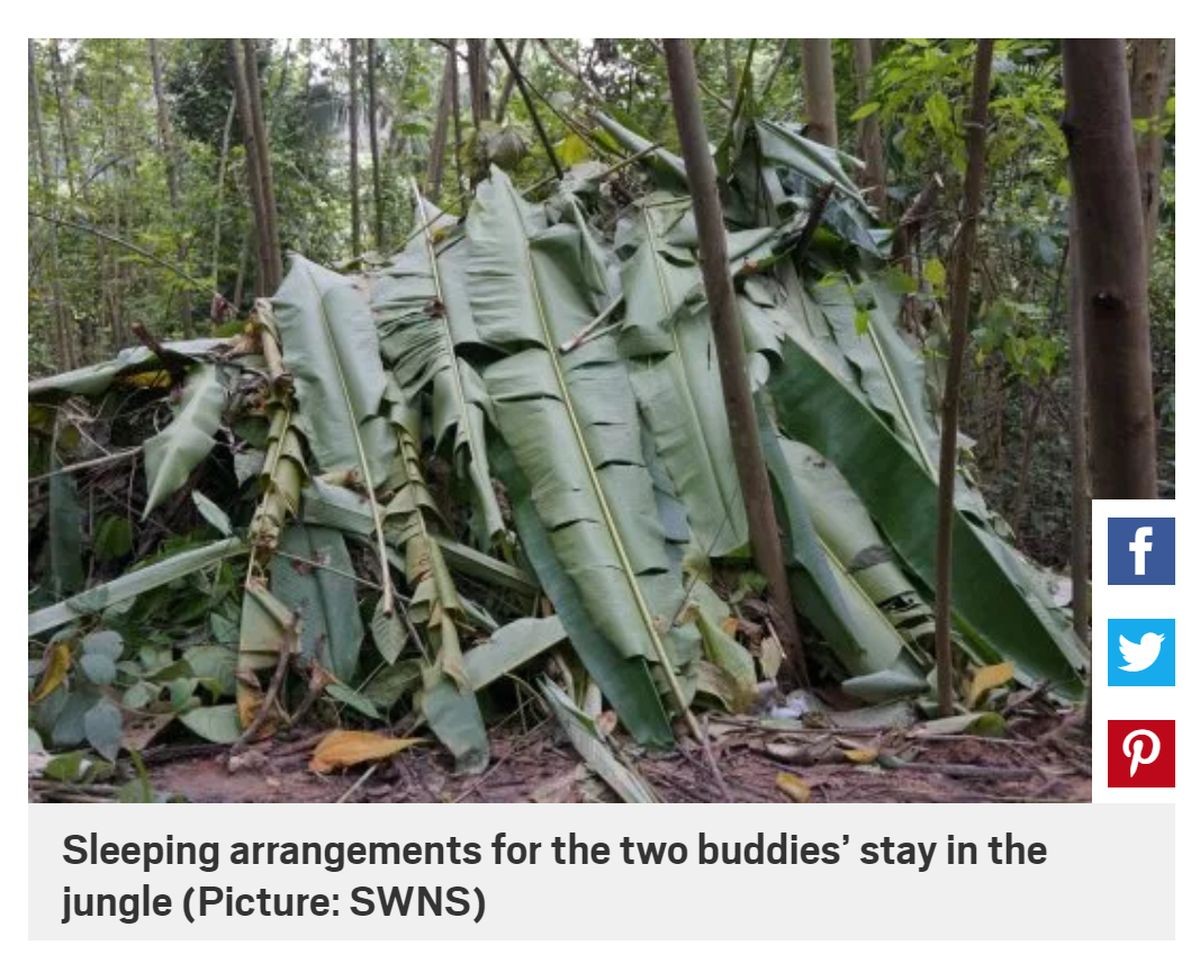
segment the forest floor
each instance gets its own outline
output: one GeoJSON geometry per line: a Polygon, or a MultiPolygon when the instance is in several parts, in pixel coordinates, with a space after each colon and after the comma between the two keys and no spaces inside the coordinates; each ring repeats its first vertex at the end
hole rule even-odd
{"type": "MultiPolygon", "coordinates": [[[[1004,739],[963,734],[929,735],[910,729],[807,729],[782,732],[748,719],[710,720],[709,729],[715,755],[733,802],[791,802],[776,780],[784,772],[800,778],[816,802],[1087,802],[1091,794],[1090,746],[1085,736],[1059,713],[1048,711],[1014,720],[1004,739]]],[[[555,727],[544,722],[524,732],[516,727],[492,731],[492,762],[482,775],[454,775],[450,756],[434,744],[415,746],[378,765],[325,775],[310,773],[307,762],[323,731],[298,732],[289,740],[265,740],[230,762],[225,748],[211,745],[171,746],[146,752],[149,779],[157,793],[189,802],[615,802],[616,796],[589,771],[555,727]]],[[[629,759],[666,802],[722,802],[720,792],[694,743],[669,752],[641,752],[629,759]]],[[[104,792],[72,796],[68,786],[60,791],[33,791],[34,800],[105,801],[104,792]]]]}

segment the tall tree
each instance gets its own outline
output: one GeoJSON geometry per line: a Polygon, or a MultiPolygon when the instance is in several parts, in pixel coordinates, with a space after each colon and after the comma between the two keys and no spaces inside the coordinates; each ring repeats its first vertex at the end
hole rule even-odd
{"type": "MultiPolygon", "coordinates": [[[[166,99],[163,80],[163,65],[159,41],[149,38],[148,43],[153,94],[155,100],[158,137],[166,175],[168,195],[172,211],[181,212],[181,202],[179,182],[178,157],[175,148],[169,109],[166,99]]],[[[194,333],[190,292],[185,287],[181,292],[180,310],[184,337],[191,338],[194,333]]],[[[176,251],[181,267],[186,259],[186,247],[181,237],[177,242],[176,251]]]]}
{"type": "Polygon", "coordinates": [[[260,105],[259,82],[253,40],[227,40],[227,56],[237,104],[237,108],[246,154],[247,178],[250,188],[258,251],[257,291],[262,297],[273,293],[282,280],[282,260],[276,227],[274,197],[270,168],[269,148],[265,135],[265,127],[258,109],[260,105]]]}
{"type": "MultiPolygon", "coordinates": [[[[48,259],[49,289],[53,322],[53,341],[58,364],[66,369],[76,365],[75,343],[61,280],[57,223],[48,222],[48,259]]],[[[53,215],[53,199],[56,194],[50,157],[44,133],[40,91],[37,75],[37,60],[35,43],[31,38],[28,43],[29,98],[29,113],[30,139],[36,148],[42,196],[41,203],[51,208],[53,215]]]]}
{"type": "Polygon", "coordinates": [[[510,69],[507,75],[499,96],[495,112],[495,122],[500,125],[504,122],[507,106],[516,83],[517,71],[519,70],[526,43],[526,38],[519,38],[512,53],[513,60],[517,69],[510,69]]]}
{"type": "Polygon", "coordinates": [[[446,145],[450,121],[451,103],[451,95],[456,67],[454,49],[450,49],[446,52],[436,116],[430,143],[428,168],[426,180],[428,192],[435,201],[440,199],[443,176],[446,145]]]}
{"type": "Polygon", "coordinates": [[[490,119],[491,115],[488,70],[487,39],[467,39],[467,57],[468,79],[472,124],[478,130],[481,121],[490,119]]]}
{"type": "MultiPolygon", "coordinates": [[[[881,218],[886,219],[887,212],[886,171],[881,130],[877,113],[870,113],[859,121],[858,132],[859,152],[865,162],[862,180],[867,198],[879,211],[881,218]]],[[[872,40],[859,38],[852,41],[854,55],[856,90],[860,107],[869,102],[871,94],[871,77],[873,66],[872,40]]]]}
{"type": "Polygon", "coordinates": [[[716,175],[699,100],[695,61],[689,41],[668,39],[664,42],[673,110],[690,189],[699,242],[700,263],[711,320],[724,401],[755,562],[765,577],[782,638],[788,647],[797,677],[807,686],[807,672],[788,581],[774,504],[758,433],[758,424],[746,368],[746,354],[730,275],[723,211],[717,188],[716,175]]]}
{"type": "Polygon", "coordinates": [[[951,629],[952,544],[958,441],[958,411],[966,344],[973,258],[984,185],[986,134],[989,105],[993,41],[984,38],[978,42],[975,58],[970,119],[966,126],[967,157],[961,226],[953,269],[950,312],[950,344],[942,406],[938,491],[938,516],[936,548],[935,605],[935,640],[939,713],[945,717],[953,712],[952,650],[951,629]]]}
{"type": "Polygon", "coordinates": [[[351,38],[348,42],[349,74],[349,171],[351,208],[352,254],[356,259],[361,253],[361,222],[358,149],[359,118],[358,63],[358,40],[351,38]]]}
{"type": "Polygon", "coordinates": [[[1152,385],[1146,251],[1124,40],[1065,40],[1062,50],[1066,105],[1064,125],[1077,213],[1081,294],[1087,356],[1090,450],[1093,474],[1092,495],[1099,498],[1156,498],[1156,443],[1152,385]]]}
{"type": "Polygon", "coordinates": [[[838,147],[838,136],[836,114],[836,90],[832,54],[832,41],[828,39],[808,39],[802,41],[805,106],[808,120],[807,137],[832,147],[838,147]]]}
{"type": "Polygon", "coordinates": [[[374,227],[375,249],[379,252],[384,251],[384,200],[378,136],[378,98],[376,72],[377,68],[377,50],[376,39],[367,39],[368,127],[372,167],[374,227]]]}
{"type": "Polygon", "coordinates": [[[1079,242],[1075,203],[1073,199],[1070,205],[1068,236],[1069,264],[1068,338],[1070,371],[1069,412],[1069,431],[1072,469],[1070,552],[1072,595],[1072,614],[1075,633],[1082,643],[1089,645],[1090,602],[1090,534],[1091,516],[1087,434],[1086,354],[1079,258],[1079,242]]]}
{"type": "Polygon", "coordinates": [[[1143,213],[1143,222],[1148,262],[1152,262],[1158,224],[1163,156],[1163,115],[1174,72],[1175,41],[1171,39],[1139,39],[1132,41],[1131,86],[1131,113],[1135,128],[1136,149],[1143,213]]]}

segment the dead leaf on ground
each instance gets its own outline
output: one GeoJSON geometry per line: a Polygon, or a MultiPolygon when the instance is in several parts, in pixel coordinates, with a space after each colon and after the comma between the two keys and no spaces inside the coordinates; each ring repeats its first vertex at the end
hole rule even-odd
{"type": "Polygon", "coordinates": [[[877,761],[879,754],[878,749],[873,747],[857,747],[843,750],[843,755],[847,761],[858,764],[870,764],[877,761]]]}
{"type": "Polygon", "coordinates": [[[52,645],[46,659],[46,669],[36,688],[30,697],[31,703],[37,703],[48,696],[63,682],[71,665],[72,659],[69,645],[63,641],[52,645]]]}
{"type": "Polygon", "coordinates": [[[331,772],[334,768],[346,768],[363,762],[383,760],[425,740],[418,738],[396,738],[374,732],[341,730],[330,731],[315,748],[309,764],[310,771],[320,774],[331,772]]]}
{"type": "Polygon", "coordinates": [[[1008,683],[1013,679],[1014,671],[1013,663],[1007,661],[996,664],[981,667],[974,674],[970,683],[966,700],[968,706],[973,708],[979,704],[988,691],[1008,683]]]}
{"type": "Polygon", "coordinates": [[[791,773],[781,772],[776,775],[776,786],[793,801],[799,803],[805,803],[810,802],[812,793],[811,788],[805,780],[791,773]]]}

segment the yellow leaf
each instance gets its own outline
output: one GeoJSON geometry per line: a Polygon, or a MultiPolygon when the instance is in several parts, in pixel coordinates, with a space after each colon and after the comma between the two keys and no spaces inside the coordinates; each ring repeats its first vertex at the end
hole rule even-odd
{"type": "Polygon", "coordinates": [[[722,621],[720,627],[723,632],[731,637],[735,637],[739,624],[739,620],[734,616],[729,616],[722,621]]]}
{"type": "Polygon", "coordinates": [[[967,697],[967,703],[969,707],[975,707],[989,690],[1005,684],[1012,680],[1014,667],[1012,662],[1008,661],[979,668],[972,677],[967,697]]]}
{"type": "Polygon", "coordinates": [[[53,645],[48,653],[46,669],[39,683],[30,697],[31,703],[38,703],[52,693],[63,682],[72,663],[70,648],[64,641],[53,645]]]}
{"type": "Polygon", "coordinates": [[[395,738],[372,732],[342,730],[330,731],[316,747],[308,767],[315,773],[327,773],[336,768],[344,768],[364,762],[382,760],[425,740],[417,738],[395,738]]]}
{"type": "Polygon", "coordinates": [[[776,775],[776,786],[796,803],[808,803],[811,799],[811,788],[805,780],[791,773],[781,772],[776,775]]]}
{"type": "Polygon", "coordinates": [[[120,379],[121,383],[130,387],[153,388],[164,388],[170,386],[171,382],[170,374],[163,370],[152,370],[124,375],[120,379]]]}
{"type": "Polygon", "coordinates": [[[843,752],[845,759],[850,762],[860,764],[867,764],[874,763],[878,757],[878,749],[871,747],[858,747],[860,748],[845,749],[843,752]]]}

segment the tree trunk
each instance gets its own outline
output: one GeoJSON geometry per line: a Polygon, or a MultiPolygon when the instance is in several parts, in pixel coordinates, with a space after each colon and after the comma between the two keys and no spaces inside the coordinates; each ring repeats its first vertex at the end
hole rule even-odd
{"type": "MultiPolygon", "coordinates": [[[[866,164],[862,180],[867,199],[876,207],[882,220],[887,220],[886,171],[882,137],[878,116],[874,113],[859,121],[859,152],[866,164]]],[[[857,93],[860,106],[869,102],[871,91],[870,81],[873,64],[872,42],[868,39],[854,39],[853,43],[857,93]]]]}
{"type": "Polygon", "coordinates": [[[831,147],[838,147],[838,137],[836,115],[836,93],[832,55],[832,41],[827,39],[802,40],[805,105],[808,121],[806,137],[831,147]]]}
{"type": "Polygon", "coordinates": [[[1095,498],[1156,498],[1156,447],[1148,305],[1146,249],[1123,39],[1108,40],[1066,40],[1063,46],[1064,80],[1067,101],[1064,123],[1077,213],[1082,310],[1086,337],[1090,444],[1095,498]]]}
{"type": "Polygon", "coordinates": [[[738,72],[734,54],[734,41],[730,38],[724,38],[722,42],[722,52],[726,86],[728,99],[732,103],[736,101],[738,90],[738,72]]]}
{"type": "Polygon", "coordinates": [[[970,120],[966,130],[967,157],[961,230],[954,264],[950,311],[950,343],[942,408],[938,489],[938,517],[936,551],[935,608],[935,639],[939,714],[945,717],[953,712],[953,693],[951,631],[952,542],[958,437],[958,409],[966,344],[972,265],[984,184],[986,139],[993,44],[991,40],[979,40],[975,58],[970,120]]]}
{"type": "Polygon", "coordinates": [[[490,119],[491,114],[488,76],[487,39],[467,39],[467,58],[470,102],[473,126],[477,131],[482,121],[490,119]]]}
{"type": "Polygon", "coordinates": [[[384,250],[384,199],[382,187],[382,176],[378,138],[378,103],[376,73],[377,48],[375,39],[367,39],[368,128],[372,167],[375,250],[382,254],[384,250]]]}
{"type": "MultiPolygon", "coordinates": [[[[178,159],[174,146],[168,106],[165,98],[161,52],[156,39],[148,39],[152,84],[156,108],[156,117],[160,148],[163,158],[167,181],[168,195],[172,209],[178,217],[181,211],[179,187],[178,159]]],[[[185,288],[181,291],[181,319],[184,338],[194,337],[191,292],[185,288]]],[[[181,268],[185,268],[186,248],[180,239],[175,248],[181,268]]]]}
{"type": "MultiPolygon", "coordinates": [[[[53,334],[58,364],[66,370],[76,366],[75,344],[61,282],[57,225],[49,222],[49,247],[48,256],[49,288],[53,334]]],[[[54,212],[54,187],[50,158],[44,135],[40,93],[36,72],[36,50],[34,42],[31,38],[28,43],[29,96],[29,122],[32,140],[36,147],[43,198],[42,202],[54,212]]]]}
{"type": "MultiPolygon", "coordinates": [[[[495,121],[498,125],[503,123],[509,101],[516,83],[516,71],[510,69],[499,97],[495,113],[495,121]]],[[[520,38],[517,42],[512,54],[514,62],[519,71],[526,42],[525,38],[520,38]]]]}
{"type": "Polygon", "coordinates": [[[272,272],[267,293],[272,295],[282,280],[282,257],[278,227],[278,215],[270,151],[270,145],[261,98],[261,83],[258,69],[257,40],[243,38],[242,43],[245,57],[246,75],[256,139],[260,147],[259,156],[267,223],[272,272]]]}
{"type": "Polygon", "coordinates": [[[1085,646],[1089,646],[1090,598],[1089,574],[1091,565],[1090,540],[1091,514],[1087,438],[1086,351],[1078,251],[1080,247],[1074,201],[1070,206],[1068,235],[1069,261],[1068,330],[1070,375],[1069,429],[1072,467],[1070,563],[1072,586],[1072,612],[1075,634],[1085,646]]]}
{"type": "Polygon", "coordinates": [[[1132,119],[1136,125],[1140,120],[1146,129],[1135,129],[1136,149],[1148,267],[1151,263],[1157,235],[1164,139],[1162,131],[1163,112],[1170,88],[1174,69],[1174,39],[1141,39],[1133,41],[1130,90],[1132,119]]]}
{"type": "Polygon", "coordinates": [[[221,151],[218,164],[218,172],[216,184],[216,201],[214,207],[213,249],[211,279],[211,285],[214,292],[220,291],[219,281],[223,200],[233,122],[236,110],[236,97],[231,97],[223,130],[221,151]]]}
{"type": "Polygon", "coordinates": [[[349,183],[351,206],[352,256],[357,259],[361,253],[361,222],[358,147],[359,119],[358,64],[358,40],[349,38],[348,45],[349,69],[349,183]]]}
{"type": "Polygon", "coordinates": [[[247,176],[251,193],[258,253],[257,292],[260,296],[268,296],[276,290],[282,278],[282,266],[278,238],[275,230],[274,199],[269,172],[268,146],[261,117],[256,109],[258,84],[253,41],[228,40],[227,47],[230,71],[234,86],[238,112],[247,159],[247,176]],[[253,71],[253,83],[249,77],[253,71]]]}
{"type": "Polygon", "coordinates": [[[746,369],[745,349],[729,270],[725,228],[714,168],[698,96],[695,60],[687,40],[668,40],[664,42],[672,103],[688,179],[699,240],[701,268],[710,314],[725,405],[755,561],[765,578],[782,639],[788,648],[797,678],[807,687],[807,670],[790,592],[772,494],[758,434],[758,424],[746,369]]]}
{"type": "MultiPolygon", "coordinates": [[[[443,175],[446,144],[450,119],[451,104],[450,100],[456,66],[454,53],[452,48],[446,54],[435,124],[431,138],[427,176],[427,189],[432,199],[436,201],[440,199],[443,175]]],[[[455,43],[452,39],[451,46],[455,43]]]]}
{"type": "Polygon", "coordinates": [[[451,40],[450,96],[454,138],[453,147],[453,155],[455,175],[455,197],[459,206],[465,210],[465,205],[463,197],[462,138],[461,110],[459,86],[459,73],[456,59],[457,53],[457,40],[451,40]]]}
{"type": "Polygon", "coordinates": [[[59,130],[64,160],[64,168],[70,197],[74,198],[76,194],[78,176],[81,194],[86,197],[86,179],[81,173],[78,155],[78,149],[69,97],[69,82],[61,56],[58,39],[51,39],[49,43],[50,59],[54,89],[58,111],[59,130]]]}

